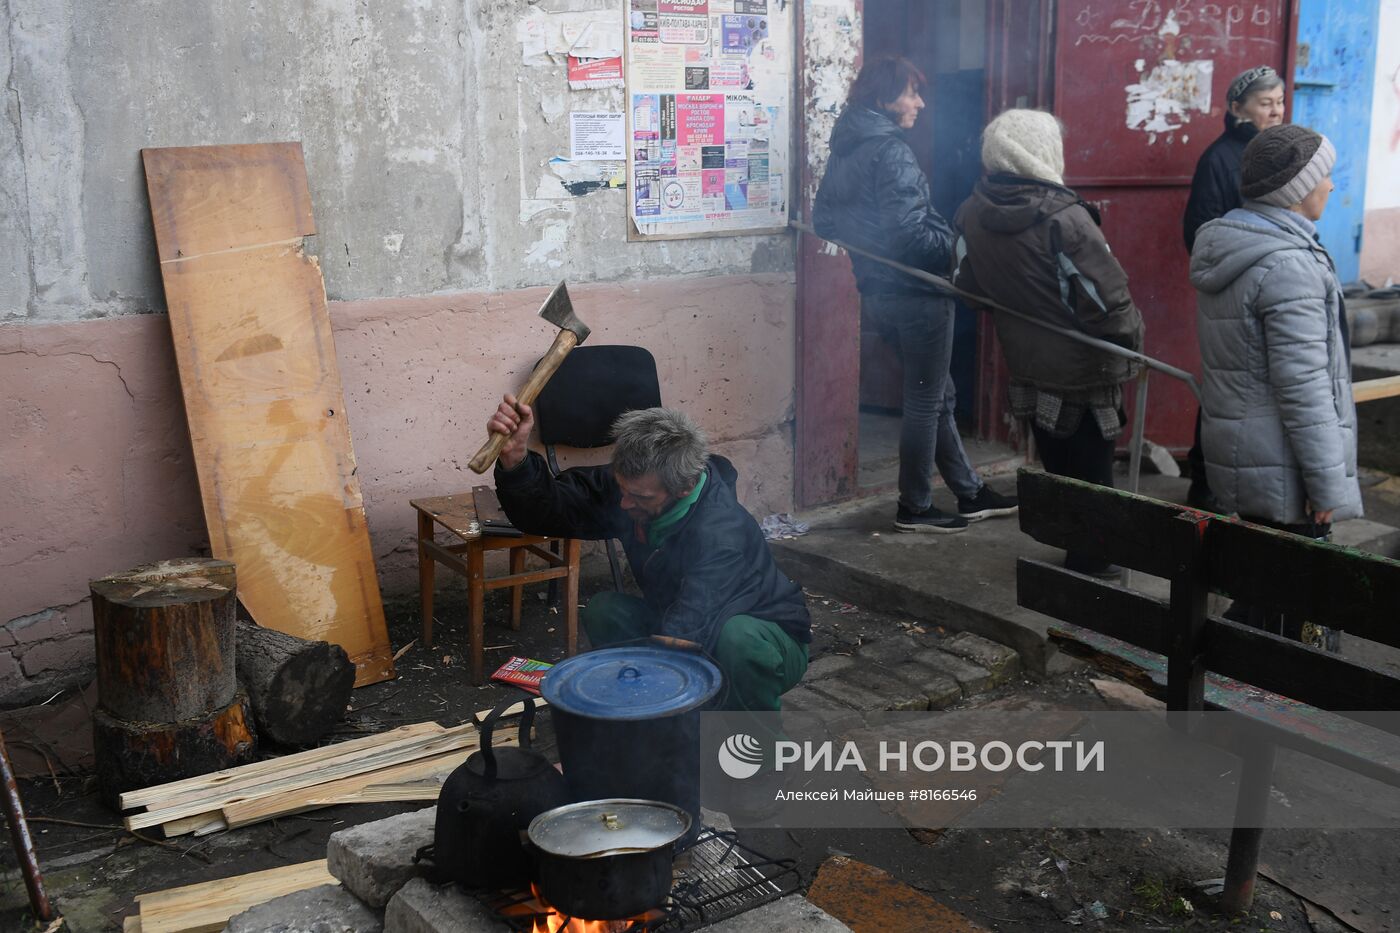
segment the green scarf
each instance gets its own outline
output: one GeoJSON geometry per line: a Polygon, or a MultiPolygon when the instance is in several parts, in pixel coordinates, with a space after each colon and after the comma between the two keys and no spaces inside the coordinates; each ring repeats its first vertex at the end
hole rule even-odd
{"type": "Polygon", "coordinates": [[[657,548],[672,534],[700,496],[708,475],[702,472],[693,490],[685,497],[677,501],[672,507],[649,523],[646,528],[646,541],[650,547],[657,548]]]}

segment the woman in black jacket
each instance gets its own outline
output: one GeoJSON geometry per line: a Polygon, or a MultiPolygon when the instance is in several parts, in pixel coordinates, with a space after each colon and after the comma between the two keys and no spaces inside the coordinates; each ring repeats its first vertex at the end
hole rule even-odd
{"type": "MultiPolygon", "coordinates": [[[[829,162],[816,197],[813,220],[816,233],[946,278],[953,267],[953,233],[932,205],[927,180],[903,134],[913,126],[924,105],[920,92],[926,79],[914,65],[901,57],[884,57],[862,67],[831,136],[829,162]]],[[[903,413],[900,444],[899,498],[895,524],[897,531],[950,533],[964,530],[970,521],[1014,513],[1017,502],[988,488],[973,468],[962,445],[954,419],[955,393],[950,371],[955,306],[949,297],[929,284],[871,259],[851,254],[863,314],[897,343],[903,367],[903,413]],[[944,513],[932,506],[932,475],[935,467],[957,499],[957,514],[944,513]]]]}
{"type": "MultiPolygon", "coordinates": [[[[1183,234],[1188,253],[1193,247],[1197,231],[1204,223],[1221,217],[1242,205],[1240,186],[1242,158],[1247,144],[1262,130],[1282,123],[1284,115],[1284,82],[1272,67],[1260,66],[1242,72],[1230,84],[1226,98],[1225,131],[1204,151],[1197,164],[1183,221],[1183,234]]],[[[1205,473],[1205,463],[1200,440],[1201,418],[1198,410],[1193,447],[1188,454],[1191,482],[1187,502],[1194,507],[1218,512],[1218,505],[1210,490],[1205,473]]]]}

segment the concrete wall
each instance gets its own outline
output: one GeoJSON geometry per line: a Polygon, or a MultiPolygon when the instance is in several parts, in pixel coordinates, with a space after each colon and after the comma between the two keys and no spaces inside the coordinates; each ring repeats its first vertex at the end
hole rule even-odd
{"type": "Polygon", "coordinates": [[[466,489],[476,478],[464,468],[499,391],[516,384],[553,335],[531,316],[547,285],[565,277],[597,342],[644,344],[660,361],[665,399],[694,413],[741,471],[741,497],[757,515],[791,507],[794,314],[793,243],[786,235],[627,243],[624,190],[579,183],[578,167],[549,162],[566,153],[569,110],[621,110],[622,89],[569,91],[562,57],[523,54],[516,27],[527,17],[590,9],[621,17],[621,0],[422,0],[380,4],[359,0],[246,0],[240,4],[81,3],[76,0],[13,0],[0,8],[0,73],[9,76],[0,136],[0,678],[0,705],[29,701],[89,676],[92,654],[86,580],[148,560],[198,552],[207,545],[163,304],[139,154],[141,147],[302,140],[319,234],[308,243],[322,260],[369,523],[387,594],[412,589],[409,498],[466,489]]]}
{"type": "MultiPolygon", "coordinates": [[[[89,322],[0,328],[0,436],[5,439],[0,475],[0,703],[42,699],[60,685],[89,677],[93,646],[87,580],[146,561],[208,551],[168,324],[164,315],[138,315],[89,322]]],[[[330,308],[346,403],[374,550],[386,594],[410,592],[416,585],[412,498],[457,492],[483,481],[464,466],[484,438],[484,423],[503,387],[519,384],[553,335],[532,314],[547,290],[542,289],[337,303],[330,308]]],[[[590,343],[642,343],[656,354],[665,400],[694,414],[719,451],[734,460],[740,471],[739,497],[757,515],[787,509],[792,501],[793,281],[785,274],[580,286],[574,302],[594,327],[590,343]]]]}
{"type": "Polygon", "coordinates": [[[1400,0],[1380,0],[1380,15],[1377,36],[1377,52],[1365,204],[1365,216],[1360,271],[1363,278],[1378,286],[1390,280],[1400,282],[1400,0]]]}

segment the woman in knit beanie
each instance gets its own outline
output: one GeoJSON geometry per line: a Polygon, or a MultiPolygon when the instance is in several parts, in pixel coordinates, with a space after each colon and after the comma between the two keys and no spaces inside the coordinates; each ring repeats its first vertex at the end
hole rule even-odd
{"type": "MultiPolygon", "coordinates": [[[[1356,420],[1342,318],[1341,288],[1330,256],[1318,240],[1315,222],[1321,218],[1331,191],[1336,150],[1324,136],[1298,125],[1282,125],[1261,131],[1244,151],[1241,179],[1242,206],[1201,227],[1192,253],[1190,278],[1198,293],[1198,332],[1203,364],[1201,436],[1210,483],[1223,508],[1253,522],[1316,538],[1328,537],[1331,522],[1362,515],[1356,467],[1356,420]]],[[[1278,631],[1280,617],[1236,605],[1232,615],[1278,631]]]]}
{"type": "MultiPolygon", "coordinates": [[[[956,279],[960,288],[1062,328],[1068,326],[1137,351],[1142,348],[1143,324],[1129,292],[1126,275],[1110,252],[1098,225],[1098,212],[1063,185],[1064,157],[1060,123],[1050,114],[1031,110],[1010,110],[993,119],[983,134],[982,159],[985,175],[955,216],[966,250],[956,279]]],[[[1072,340],[1017,317],[994,310],[994,323],[1011,375],[1010,398],[1013,416],[1029,420],[1043,463],[1048,471],[1112,487],[1113,449],[1124,424],[1121,384],[1136,374],[1136,364],[1072,340]]],[[[1065,566],[1080,572],[1110,577],[1119,569],[1070,552],[1065,566]]]]}
{"type": "MultiPolygon", "coordinates": [[[[1196,167],[1183,221],[1184,241],[1189,253],[1200,225],[1224,215],[1241,204],[1240,185],[1241,163],[1245,147],[1262,130],[1283,123],[1285,83],[1272,67],[1258,66],[1246,70],[1231,80],[1226,96],[1225,131],[1202,153],[1196,167]]],[[[1218,509],[1208,485],[1200,440],[1200,415],[1198,410],[1194,445],[1188,455],[1191,482],[1187,504],[1210,511],[1218,509]]]]}

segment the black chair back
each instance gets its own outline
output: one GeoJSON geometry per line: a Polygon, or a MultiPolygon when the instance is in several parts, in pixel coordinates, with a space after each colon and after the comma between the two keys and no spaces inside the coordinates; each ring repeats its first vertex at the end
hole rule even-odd
{"type": "Polygon", "coordinates": [[[571,351],[537,397],[535,411],[540,441],[547,447],[595,448],[612,444],[611,427],[618,417],[627,411],[656,407],[662,405],[655,359],[647,349],[635,346],[585,345],[571,351]]]}

